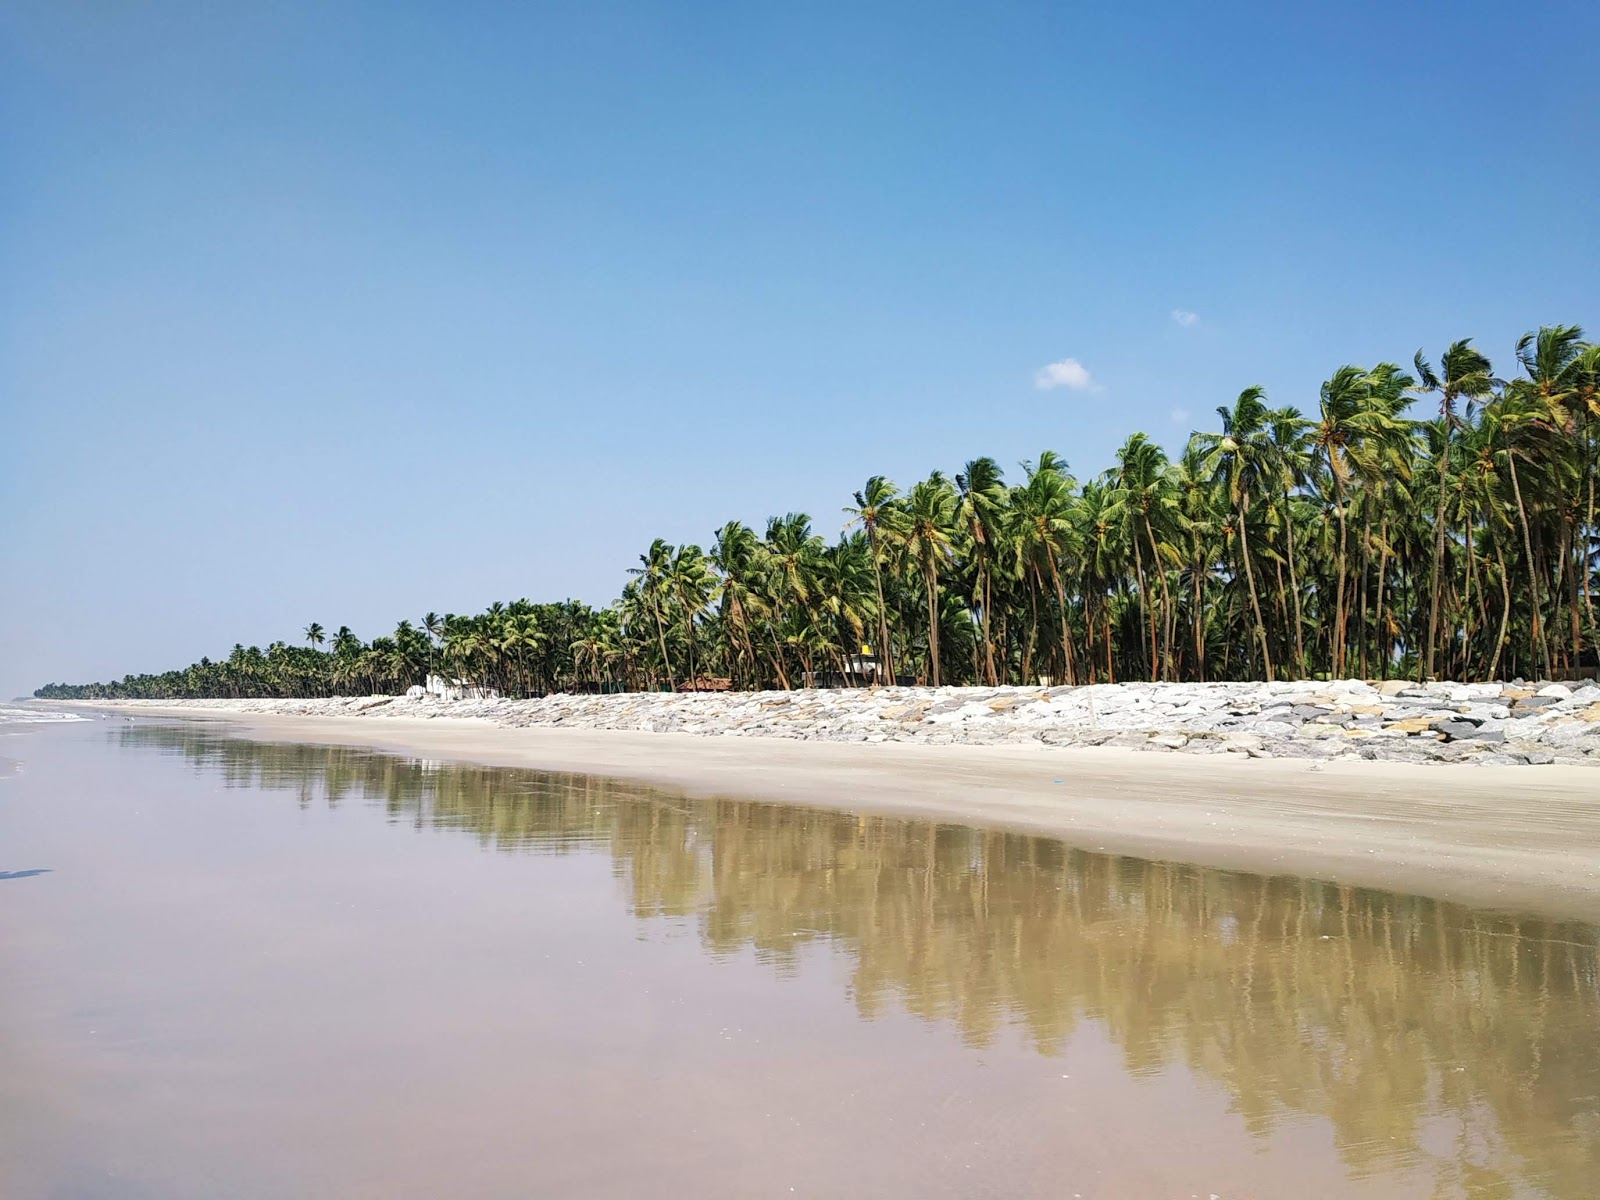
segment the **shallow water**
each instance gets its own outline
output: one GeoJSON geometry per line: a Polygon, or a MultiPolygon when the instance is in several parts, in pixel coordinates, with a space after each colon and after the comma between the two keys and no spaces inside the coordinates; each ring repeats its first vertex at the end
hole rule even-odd
{"type": "Polygon", "coordinates": [[[697,799],[589,777],[420,762],[353,750],[234,739],[207,727],[118,720],[0,729],[0,757],[21,764],[0,782],[0,1194],[9,1197],[1015,1196],[1144,1197],[1594,1197],[1600,1172],[1600,932],[1591,926],[1475,911],[1417,898],[1083,853],[1042,838],[727,799],[697,799]]]}

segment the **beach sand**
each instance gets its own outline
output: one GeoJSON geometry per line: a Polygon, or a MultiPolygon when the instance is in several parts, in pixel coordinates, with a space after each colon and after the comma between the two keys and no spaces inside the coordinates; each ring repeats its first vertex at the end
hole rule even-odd
{"type": "Polygon", "coordinates": [[[176,718],[214,722],[243,737],[360,746],[400,755],[637,779],[690,792],[945,820],[1054,836],[1084,849],[1272,875],[1294,875],[1550,916],[1600,921],[1600,773],[1583,766],[1508,767],[1421,765],[1345,760],[1324,763],[1142,753],[1119,749],[838,743],[615,731],[507,728],[476,719],[330,718],[210,713],[129,706],[136,720],[176,718]]]}

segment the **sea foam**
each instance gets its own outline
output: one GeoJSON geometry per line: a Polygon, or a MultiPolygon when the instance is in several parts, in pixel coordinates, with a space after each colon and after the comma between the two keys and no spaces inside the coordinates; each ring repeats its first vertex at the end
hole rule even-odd
{"type": "Polygon", "coordinates": [[[36,709],[27,709],[4,706],[0,706],[0,725],[51,722],[74,722],[92,719],[78,714],[36,709]]]}

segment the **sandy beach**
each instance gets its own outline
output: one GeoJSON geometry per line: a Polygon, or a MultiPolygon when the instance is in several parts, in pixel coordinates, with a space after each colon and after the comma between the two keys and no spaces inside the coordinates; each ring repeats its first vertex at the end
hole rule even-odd
{"type": "Polygon", "coordinates": [[[509,728],[474,718],[304,717],[144,705],[97,705],[140,720],[175,717],[224,723],[243,737],[360,746],[400,755],[639,779],[700,795],[720,795],[939,819],[1055,836],[1086,849],[1266,874],[1290,874],[1550,916],[1600,920],[1600,776],[1589,766],[1510,767],[1391,763],[1348,758],[1329,762],[1254,759],[1243,755],[1157,755],[1116,748],[845,743],[553,728],[509,728]]]}

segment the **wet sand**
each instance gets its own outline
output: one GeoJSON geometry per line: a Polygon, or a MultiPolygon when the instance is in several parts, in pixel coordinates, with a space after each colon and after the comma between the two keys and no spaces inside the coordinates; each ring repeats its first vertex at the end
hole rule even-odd
{"type": "MultiPolygon", "coordinates": [[[[942,820],[1054,836],[1083,849],[1271,875],[1289,874],[1528,913],[1600,922],[1600,777],[1591,767],[1483,767],[1339,761],[1318,764],[1228,756],[1190,757],[1108,749],[848,744],[599,731],[503,728],[479,720],[199,716],[191,709],[173,709],[184,720],[217,720],[248,736],[288,741],[363,746],[424,758],[586,773],[666,785],[693,795],[719,795],[942,820]]],[[[137,721],[160,713],[141,707],[137,721]]]]}
{"type": "MultiPolygon", "coordinates": [[[[1316,1197],[1320,1200],[1592,1199],[1600,1148],[1600,928],[1280,875],[1272,878],[1072,849],[1049,837],[652,787],[592,773],[597,748],[565,744],[589,771],[551,772],[444,761],[474,747],[475,730],[387,731],[399,744],[433,742],[431,760],[330,743],[326,727],[301,742],[212,722],[114,719],[0,732],[0,755],[18,768],[0,781],[0,954],[8,986],[0,1014],[0,1195],[19,1200],[278,1200],[291,1197],[929,1196],[1316,1197]]],[[[720,779],[831,779],[845,808],[855,779],[889,790],[867,766],[804,770],[802,747],[770,746],[767,766],[733,749],[720,779]]],[[[642,738],[639,771],[671,770],[679,739],[642,738]]],[[[713,748],[700,741],[681,750],[695,772],[713,748]]],[[[516,753],[555,757],[542,739],[516,753]]]]}

